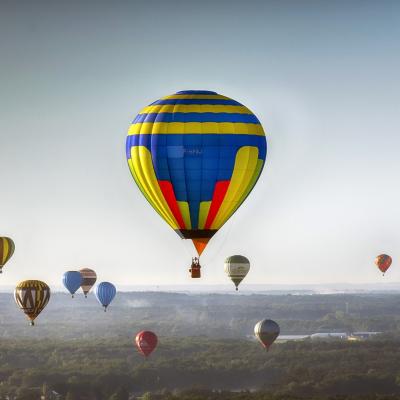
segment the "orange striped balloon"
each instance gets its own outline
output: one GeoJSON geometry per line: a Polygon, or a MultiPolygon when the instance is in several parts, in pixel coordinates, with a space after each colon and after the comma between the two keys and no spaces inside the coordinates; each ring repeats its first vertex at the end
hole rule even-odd
{"type": "Polygon", "coordinates": [[[97,276],[95,271],[91,269],[87,268],[84,268],[78,271],[82,274],[82,280],[81,287],[83,292],[85,296],[86,299],[87,295],[95,283],[97,279],[97,276]]]}
{"type": "Polygon", "coordinates": [[[389,255],[383,254],[379,255],[378,255],[375,260],[375,263],[380,270],[383,274],[384,275],[385,273],[391,265],[392,263],[392,259],[389,255]]]}

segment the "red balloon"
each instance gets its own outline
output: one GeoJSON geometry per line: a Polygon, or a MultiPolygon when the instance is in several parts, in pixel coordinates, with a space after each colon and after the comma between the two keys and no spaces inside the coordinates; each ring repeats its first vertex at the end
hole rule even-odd
{"type": "Polygon", "coordinates": [[[150,331],[141,331],[136,335],[135,342],[139,352],[146,357],[148,357],[153,351],[156,348],[158,341],[156,334],[150,331]]]}
{"type": "Polygon", "coordinates": [[[375,263],[383,274],[384,274],[391,265],[392,263],[392,259],[389,255],[383,254],[380,255],[375,258],[375,263]]]}

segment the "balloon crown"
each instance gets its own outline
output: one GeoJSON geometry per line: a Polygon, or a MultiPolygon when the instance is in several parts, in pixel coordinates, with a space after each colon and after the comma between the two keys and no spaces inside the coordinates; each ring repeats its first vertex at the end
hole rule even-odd
{"type": "Polygon", "coordinates": [[[183,91],[179,91],[175,93],[178,94],[189,94],[206,95],[216,95],[217,93],[213,91],[201,90],[185,90],[183,91]]]}

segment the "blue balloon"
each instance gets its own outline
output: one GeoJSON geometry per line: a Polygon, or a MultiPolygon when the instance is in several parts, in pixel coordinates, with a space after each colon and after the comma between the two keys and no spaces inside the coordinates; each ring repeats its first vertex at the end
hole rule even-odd
{"type": "Polygon", "coordinates": [[[105,312],[108,306],[112,301],[116,294],[116,289],[115,287],[112,283],[108,282],[102,282],[97,285],[97,286],[95,290],[95,295],[100,304],[104,307],[105,312]]]}
{"type": "Polygon", "coordinates": [[[81,273],[78,271],[68,271],[64,273],[63,278],[63,284],[68,291],[72,294],[72,297],[74,297],[74,294],[80,287],[83,279],[81,273]]]}

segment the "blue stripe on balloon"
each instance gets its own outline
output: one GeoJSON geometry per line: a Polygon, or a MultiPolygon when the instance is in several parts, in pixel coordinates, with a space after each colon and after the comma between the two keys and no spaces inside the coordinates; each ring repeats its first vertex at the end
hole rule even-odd
{"type": "Polygon", "coordinates": [[[133,145],[134,141],[133,136],[127,136],[125,149],[126,151],[126,155],[127,159],[130,159],[131,157],[131,148],[134,144],[133,145]]]}
{"type": "Polygon", "coordinates": [[[265,136],[255,135],[227,133],[219,134],[212,133],[192,134],[166,134],[161,133],[157,134],[142,134],[128,135],[127,140],[126,153],[129,160],[131,147],[136,146],[142,146],[146,147],[151,151],[153,147],[166,148],[170,146],[176,146],[183,145],[183,136],[188,139],[185,143],[189,144],[190,143],[196,144],[200,137],[203,148],[204,146],[230,146],[232,145],[241,147],[244,146],[256,146],[260,149],[259,158],[265,160],[266,154],[266,140],[265,136]]]}
{"type": "MultiPolygon", "coordinates": [[[[267,145],[265,136],[241,134],[209,134],[205,133],[201,134],[161,134],[141,134],[131,135],[127,137],[127,144],[126,148],[127,158],[130,158],[131,147],[136,146],[144,146],[152,152],[156,149],[160,152],[160,156],[165,157],[169,154],[169,158],[193,155],[200,150],[202,153],[213,148],[215,149],[225,147],[222,151],[222,156],[224,156],[224,150],[229,151],[229,147],[234,147],[239,148],[245,146],[254,146],[259,148],[259,159],[265,160],[266,156],[267,145]],[[181,147],[180,154],[176,149],[181,147]],[[185,147],[183,141],[183,136],[185,139],[185,147]],[[193,146],[192,150],[188,146],[193,146]]],[[[216,157],[216,154],[207,153],[209,158],[216,157]]],[[[221,154],[219,151],[218,156],[221,154]]]]}
{"type": "Polygon", "coordinates": [[[177,104],[188,105],[229,105],[242,106],[242,104],[234,100],[216,99],[167,99],[163,100],[158,100],[150,104],[151,105],[173,105],[177,104]]]}
{"type": "Polygon", "coordinates": [[[256,116],[252,114],[226,113],[213,113],[209,112],[203,113],[184,113],[177,112],[173,113],[157,113],[139,114],[132,123],[158,123],[165,122],[163,123],[180,122],[187,123],[194,122],[198,122],[202,123],[209,122],[224,123],[222,122],[239,123],[245,123],[260,124],[260,123],[256,116]]]}

